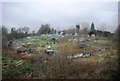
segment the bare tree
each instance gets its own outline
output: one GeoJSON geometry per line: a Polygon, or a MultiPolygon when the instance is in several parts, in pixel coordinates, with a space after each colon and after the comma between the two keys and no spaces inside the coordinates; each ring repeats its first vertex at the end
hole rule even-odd
{"type": "Polygon", "coordinates": [[[6,27],[4,26],[2,26],[2,34],[3,36],[7,36],[8,35],[8,31],[6,27]]]}
{"type": "Polygon", "coordinates": [[[32,33],[33,37],[35,35],[35,31],[33,29],[32,33]]]}
{"type": "Polygon", "coordinates": [[[29,27],[23,27],[22,30],[25,34],[28,34],[29,30],[30,30],[29,27]]]}
{"type": "Polygon", "coordinates": [[[3,25],[1,30],[0,28],[1,31],[2,29],[2,48],[6,47],[7,45],[8,35],[8,31],[6,27],[4,26],[3,25]]]}
{"type": "Polygon", "coordinates": [[[88,27],[83,28],[80,32],[82,33],[80,34],[84,34],[86,35],[90,32],[89,31],[88,27]]]}
{"type": "Polygon", "coordinates": [[[79,34],[80,26],[78,25],[76,25],[76,29],[78,34],[79,34]]]}
{"type": "Polygon", "coordinates": [[[19,28],[17,29],[18,33],[23,33],[22,30],[22,28],[19,28]]]}
{"type": "Polygon", "coordinates": [[[76,32],[75,28],[71,28],[67,30],[66,31],[67,34],[72,34],[76,32]]]}
{"type": "Polygon", "coordinates": [[[105,30],[107,27],[106,23],[102,23],[99,28],[99,30],[105,31],[105,30]]]}

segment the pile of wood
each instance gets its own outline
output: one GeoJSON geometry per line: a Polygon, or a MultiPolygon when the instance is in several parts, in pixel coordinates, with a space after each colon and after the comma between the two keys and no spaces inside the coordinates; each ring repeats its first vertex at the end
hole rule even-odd
{"type": "Polygon", "coordinates": [[[21,66],[24,62],[25,61],[21,60],[17,62],[15,66],[17,67],[21,66]]]}
{"type": "Polygon", "coordinates": [[[70,55],[72,56],[67,56],[67,58],[74,59],[82,57],[84,58],[90,56],[92,54],[86,54],[80,53],[82,54],[70,55]]]}
{"type": "MultiPolygon", "coordinates": [[[[15,67],[18,67],[22,65],[25,61],[23,60],[21,60],[15,63],[15,67]]],[[[2,63],[2,67],[4,68],[9,67],[9,64],[11,63],[2,63]]]]}

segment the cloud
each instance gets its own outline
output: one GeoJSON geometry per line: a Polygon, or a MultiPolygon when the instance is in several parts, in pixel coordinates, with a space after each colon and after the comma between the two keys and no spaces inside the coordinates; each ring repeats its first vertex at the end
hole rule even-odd
{"type": "MultiPolygon", "coordinates": [[[[117,7],[117,3],[113,2],[79,2],[79,0],[71,0],[68,2],[67,0],[63,1],[63,0],[57,2],[55,1],[51,2],[51,0],[48,0],[47,2],[43,0],[40,1],[42,2],[4,2],[2,5],[3,9],[2,13],[3,19],[3,25],[10,27],[13,26],[17,27],[24,26],[29,26],[32,30],[34,29],[38,29],[42,23],[43,24],[49,23],[52,27],[57,28],[67,28],[75,25],[76,24],[80,24],[84,22],[89,23],[94,22],[96,26],[96,28],[99,28],[100,24],[104,22],[105,23],[108,25],[110,25],[111,28],[109,28],[110,31],[113,31],[114,27],[118,26],[117,25],[117,7]]],[[[107,31],[108,28],[106,28],[107,31]]]]}
{"type": "Polygon", "coordinates": [[[3,2],[47,2],[45,1],[50,2],[60,2],[58,3],[62,2],[66,2],[64,3],[69,2],[118,2],[120,0],[0,0],[3,2]]]}

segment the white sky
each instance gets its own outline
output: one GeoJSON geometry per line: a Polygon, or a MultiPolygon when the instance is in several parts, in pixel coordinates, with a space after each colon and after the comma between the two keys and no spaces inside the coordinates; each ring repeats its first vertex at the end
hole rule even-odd
{"type": "MultiPolygon", "coordinates": [[[[4,25],[9,28],[14,27],[18,28],[22,26],[26,26],[30,27],[31,30],[38,30],[41,25],[42,24],[46,24],[46,23],[50,24],[51,27],[59,29],[65,29],[73,27],[77,24],[78,24],[86,23],[91,24],[93,21],[95,24],[96,29],[102,29],[106,30],[111,31],[113,32],[116,28],[118,24],[118,0],[105,0],[103,1],[101,0],[101,2],[93,0],[55,0],[29,0],[29,2],[24,0],[18,0],[18,2],[16,2],[13,0],[2,0],[2,25],[4,25]],[[101,25],[104,25],[105,23],[106,27],[101,27],[101,25]]],[[[1,2],[0,4],[1,6],[1,2]]]]}

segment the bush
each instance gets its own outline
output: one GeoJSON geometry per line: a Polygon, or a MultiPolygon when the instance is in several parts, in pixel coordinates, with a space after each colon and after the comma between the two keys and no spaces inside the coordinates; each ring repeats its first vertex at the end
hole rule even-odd
{"type": "Polygon", "coordinates": [[[30,62],[24,62],[21,66],[17,67],[16,68],[16,64],[17,60],[13,60],[9,58],[5,57],[2,58],[4,59],[2,59],[4,63],[8,63],[8,66],[7,67],[3,67],[2,73],[3,79],[12,79],[20,76],[24,76],[26,73],[29,74],[32,72],[33,72],[33,70],[34,68],[32,63],[30,62]]]}

